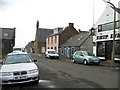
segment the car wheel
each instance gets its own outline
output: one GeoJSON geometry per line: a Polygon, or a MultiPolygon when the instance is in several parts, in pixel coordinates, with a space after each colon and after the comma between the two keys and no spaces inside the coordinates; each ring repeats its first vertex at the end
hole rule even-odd
{"type": "Polygon", "coordinates": [[[96,65],[100,65],[100,62],[96,64],[96,65]]]}
{"type": "Polygon", "coordinates": [[[33,84],[39,84],[39,80],[37,80],[33,82],[35,83],[33,84]]]}
{"type": "Polygon", "coordinates": [[[85,65],[89,64],[88,63],[87,60],[84,60],[83,63],[85,65]]]}
{"type": "Polygon", "coordinates": [[[73,57],[72,62],[75,63],[75,59],[73,57]]]}
{"type": "Polygon", "coordinates": [[[47,55],[44,56],[47,58],[47,55]]]}

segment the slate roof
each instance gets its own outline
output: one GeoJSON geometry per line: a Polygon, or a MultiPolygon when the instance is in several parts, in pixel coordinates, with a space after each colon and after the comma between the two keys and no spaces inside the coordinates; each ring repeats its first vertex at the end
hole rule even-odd
{"type": "Polygon", "coordinates": [[[81,31],[80,33],[75,35],[69,39],[63,44],[59,47],[63,47],[64,45],[64,47],[68,46],[72,46],[76,47],[80,46],[89,35],[89,32],[87,31],[81,31]]]}
{"type": "Polygon", "coordinates": [[[41,28],[39,28],[38,31],[38,36],[39,42],[46,42],[46,39],[48,35],[52,34],[54,29],[41,28]]]}
{"type": "Polygon", "coordinates": [[[73,27],[67,26],[68,27],[61,28],[58,32],[58,33],[53,34],[55,33],[53,33],[48,36],[59,35],[62,33],[66,30],[72,29],[77,30],[73,27]]]}
{"type": "Polygon", "coordinates": [[[15,35],[15,28],[0,28],[0,39],[12,39],[16,37],[14,37],[15,35]]]}

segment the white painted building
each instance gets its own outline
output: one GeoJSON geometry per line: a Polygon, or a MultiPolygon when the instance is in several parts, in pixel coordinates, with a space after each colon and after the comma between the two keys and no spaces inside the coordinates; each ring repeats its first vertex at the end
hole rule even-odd
{"type": "MultiPolygon", "coordinates": [[[[98,20],[96,24],[96,35],[94,37],[93,42],[95,42],[95,45],[93,47],[93,53],[97,56],[101,58],[99,59],[111,60],[112,52],[112,47],[113,37],[114,21],[114,9],[111,8],[109,4],[107,5],[106,6],[106,7],[103,13],[99,19],[98,20]]],[[[116,23],[115,38],[115,60],[120,60],[120,14],[116,12],[116,23]]],[[[120,9],[120,3],[119,1],[118,6],[120,9]]]]}

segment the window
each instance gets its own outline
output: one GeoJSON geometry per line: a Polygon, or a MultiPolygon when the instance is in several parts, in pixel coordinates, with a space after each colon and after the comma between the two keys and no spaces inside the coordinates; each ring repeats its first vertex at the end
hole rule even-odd
{"type": "Polygon", "coordinates": [[[101,57],[105,57],[105,42],[98,42],[97,45],[97,56],[101,57]]]}
{"type": "Polygon", "coordinates": [[[61,55],[64,55],[64,47],[62,47],[61,50],[61,55]]]}
{"type": "Polygon", "coordinates": [[[14,55],[8,55],[4,63],[5,64],[9,64],[22,63],[30,63],[32,61],[30,57],[29,56],[29,55],[20,54],[16,55],[18,54],[14,55]]]}
{"type": "Polygon", "coordinates": [[[57,43],[57,36],[55,36],[55,43],[57,43]]]}
{"type": "Polygon", "coordinates": [[[57,47],[55,47],[56,52],[57,51],[57,47]]]}
{"type": "Polygon", "coordinates": [[[98,32],[102,31],[102,25],[98,25],[98,32]]]}
{"type": "Polygon", "coordinates": [[[53,35],[51,38],[51,44],[53,44],[53,35]]]}
{"type": "Polygon", "coordinates": [[[50,44],[50,37],[48,37],[48,44],[50,44]]]}
{"type": "Polygon", "coordinates": [[[116,58],[120,58],[120,40],[116,41],[115,42],[115,56],[116,58]]]}
{"type": "MultiPolygon", "coordinates": [[[[98,32],[102,31],[113,30],[114,28],[114,22],[108,22],[110,23],[106,23],[104,24],[98,25],[98,32]]],[[[116,28],[114,29],[119,29],[120,28],[119,24],[120,22],[118,21],[120,20],[116,21],[116,28]]]]}
{"type": "Polygon", "coordinates": [[[73,47],[71,47],[71,55],[73,55],[75,51],[75,48],[73,47]]]}

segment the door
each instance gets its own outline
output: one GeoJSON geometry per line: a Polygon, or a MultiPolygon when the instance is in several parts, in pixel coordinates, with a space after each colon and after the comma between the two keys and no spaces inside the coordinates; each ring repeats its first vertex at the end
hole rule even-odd
{"type": "Polygon", "coordinates": [[[105,43],[105,60],[111,60],[112,52],[112,41],[109,41],[105,43]]]}
{"type": "Polygon", "coordinates": [[[69,58],[71,57],[71,48],[67,47],[69,48],[66,48],[66,57],[69,58]]]}

